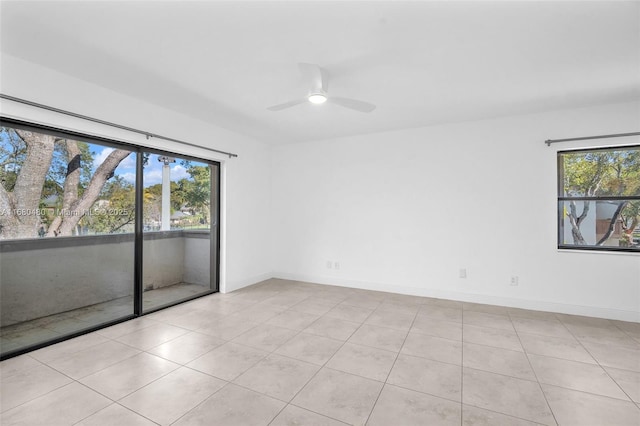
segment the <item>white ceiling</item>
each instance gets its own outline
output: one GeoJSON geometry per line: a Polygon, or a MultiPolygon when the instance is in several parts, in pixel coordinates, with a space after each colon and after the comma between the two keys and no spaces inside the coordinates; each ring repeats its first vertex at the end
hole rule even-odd
{"type": "Polygon", "coordinates": [[[640,99],[640,2],[450,2],[309,2],[120,1],[100,2],[1,2],[1,50],[11,55],[271,143],[289,143],[444,123],[640,99]],[[296,65],[300,62],[318,63],[331,73],[330,94],[373,102],[379,107],[369,115],[326,104],[320,106],[305,104],[279,112],[266,111],[266,107],[305,95],[307,88],[296,65]]]}

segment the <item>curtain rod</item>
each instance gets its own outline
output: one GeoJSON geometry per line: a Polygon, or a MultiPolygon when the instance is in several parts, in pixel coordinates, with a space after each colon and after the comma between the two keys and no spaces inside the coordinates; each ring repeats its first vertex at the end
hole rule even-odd
{"type": "Polygon", "coordinates": [[[554,143],[573,141],[588,140],[594,139],[611,138],[620,137],[635,136],[640,135],[640,132],[630,132],[632,133],[627,133],[613,134],[605,135],[591,136],[571,138],[559,139],[549,139],[544,142],[549,146],[554,143]]]}
{"type": "Polygon", "coordinates": [[[209,151],[230,156],[228,158],[237,157],[239,156],[237,154],[206,147],[180,140],[141,130],[102,120],[76,113],[41,104],[34,102],[11,96],[0,93],[0,98],[27,105],[54,112],[112,127],[143,135],[148,139],[151,138],[155,138],[190,146],[209,151]]]}

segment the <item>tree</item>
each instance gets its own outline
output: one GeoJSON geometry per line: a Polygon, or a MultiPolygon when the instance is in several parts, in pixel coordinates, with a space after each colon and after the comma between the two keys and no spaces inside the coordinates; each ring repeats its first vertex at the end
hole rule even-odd
{"type": "Polygon", "coordinates": [[[187,170],[193,180],[185,192],[185,200],[188,206],[201,211],[203,215],[204,222],[209,224],[210,210],[211,187],[210,184],[210,167],[206,166],[190,166],[187,170]]]}
{"type": "MultiPolygon", "coordinates": [[[[607,196],[623,197],[636,195],[640,193],[640,150],[634,149],[621,149],[617,150],[608,150],[563,154],[564,189],[565,195],[586,197],[607,196]]],[[[637,203],[626,200],[622,200],[617,203],[615,211],[610,220],[608,228],[604,235],[597,241],[596,245],[603,246],[614,233],[616,224],[622,218],[623,231],[631,235],[638,224],[638,214],[637,203]]],[[[587,244],[582,234],[580,227],[588,215],[592,201],[582,201],[582,208],[580,212],[576,200],[570,200],[567,214],[568,220],[571,225],[574,244],[583,245],[587,244]]]]}
{"type": "MultiPolygon", "coordinates": [[[[181,159],[180,164],[185,167],[189,177],[170,182],[170,203],[171,213],[183,209],[185,206],[189,208],[193,217],[187,219],[192,220],[198,215],[201,219],[201,223],[209,223],[210,211],[210,166],[195,165],[190,161],[181,159]]],[[[144,213],[145,223],[147,223],[160,220],[161,213],[162,193],[162,184],[158,183],[144,188],[144,213]]]]}
{"type": "MultiPolygon", "coordinates": [[[[24,148],[17,150],[13,157],[21,159],[13,169],[15,176],[15,183],[3,178],[0,188],[0,239],[37,237],[41,221],[40,201],[45,193],[49,191],[61,193],[62,198],[60,210],[51,221],[47,236],[71,235],[79,222],[90,210],[106,183],[114,174],[115,169],[131,152],[124,150],[114,149],[90,177],[90,169],[92,156],[85,144],[73,140],[57,138],[53,136],[31,131],[3,128],[4,141],[14,141],[24,148]]],[[[12,146],[12,142],[2,146],[12,146]]]]}
{"type": "Polygon", "coordinates": [[[0,127],[0,136],[4,143],[0,144],[0,180],[7,191],[12,192],[15,184],[20,166],[24,161],[27,152],[27,148],[23,141],[18,136],[15,132],[0,127]]]}
{"type": "Polygon", "coordinates": [[[627,203],[624,210],[620,213],[621,225],[623,233],[623,245],[627,246],[631,246],[633,241],[633,233],[640,223],[640,201],[632,201],[627,203]]]}
{"type": "Polygon", "coordinates": [[[111,233],[122,232],[126,230],[127,226],[133,223],[135,219],[135,186],[127,182],[119,176],[115,176],[114,179],[106,184],[99,198],[92,209],[92,213],[88,218],[88,225],[91,230],[97,233],[111,233]]]}
{"type": "MultiPolygon", "coordinates": [[[[145,188],[143,194],[144,199],[143,202],[144,220],[145,224],[149,223],[158,222],[161,220],[162,203],[162,184],[158,183],[145,188]]],[[[172,212],[181,208],[183,196],[178,183],[171,181],[170,184],[170,208],[172,212]]]]}
{"type": "MultiPolygon", "coordinates": [[[[606,195],[627,196],[640,194],[640,150],[622,150],[620,151],[615,151],[609,163],[609,169],[608,179],[603,182],[603,191],[606,195]]],[[[596,244],[598,247],[604,245],[614,232],[616,223],[621,219],[621,225],[623,233],[623,244],[631,245],[632,239],[632,235],[640,219],[640,213],[638,210],[638,202],[625,200],[619,202],[615,211],[610,220],[607,231],[603,236],[596,244]]]]}
{"type": "Polygon", "coordinates": [[[117,149],[110,153],[96,170],[86,188],[80,193],[80,152],[75,141],[67,140],[68,167],[64,187],[62,210],[50,226],[46,236],[71,235],[78,222],[86,215],[97,199],[107,180],[113,177],[115,169],[131,152],[125,150],[117,149]]]}
{"type": "Polygon", "coordinates": [[[43,187],[48,170],[52,160],[55,140],[54,136],[23,130],[15,130],[15,132],[24,143],[26,149],[24,160],[16,174],[15,182],[11,191],[7,190],[3,181],[0,188],[0,238],[22,238],[30,236],[36,236],[40,219],[36,213],[38,209],[43,187]]]}

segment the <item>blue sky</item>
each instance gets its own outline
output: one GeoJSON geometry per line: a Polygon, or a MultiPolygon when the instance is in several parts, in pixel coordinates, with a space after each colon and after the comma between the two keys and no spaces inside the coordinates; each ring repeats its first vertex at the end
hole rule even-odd
{"type": "MultiPolygon", "coordinates": [[[[162,171],[163,163],[159,162],[157,154],[151,154],[148,162],[144,170],[144,186],[146,187],[157,184],[162,182],[162,171]]],[[[115,174],[122,177],[128,182],[135,183],[135,153],[132,153],[122,161],[116,170],[115,174]]],[[[94,161],[93,165],[94,169],[98,167],[114,148],[104,147],[92,144],[91,148],[94,153],[94,161]]],[[[170,174],[172,182],[185,178],[191,178],[187,172],[185,167],[177,162],[170,165],[170,174]]],[[[195,163],[199,165],[202,163],[195,163]]]]}
{"type": "MultiPolygon", "coordinates": [[[[163,163],[159,162],[157,154],[151,154],[144,171],[144,186],[146,187],[157,184],[162,182],[162,171],[163,163]]],[[[115,171],[115,174],[122,177],[128,182],[135,183],[135,153],[132,153],[122,161],[115,171]]],[[[93,170],[95,170],[114,149],[114,148],[89,143],[90,149],[93,154],[93,170]]],[[[172,181],[176,181],[185,178],[191,178],[187,172],[186,168],[177,162],[170,165],[171,172],[170,176],[172,181]]],[[[7,144],[4,133],[0,139],[0,144],[7,144]]],[[[195,162],[191,163],[195,165],[205,165],[205,163],[195,162]]]]}

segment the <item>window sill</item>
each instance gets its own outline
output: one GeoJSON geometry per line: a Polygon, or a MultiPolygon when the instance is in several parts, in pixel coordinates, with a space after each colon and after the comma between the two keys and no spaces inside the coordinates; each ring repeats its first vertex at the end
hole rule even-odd
{"type": "Polygon", "coordinates": [[[575,248],[557,247],[557,253],[580,253],[612,255],[617,255],[632,256],[640,254],[640,250],[628,249],[593,249],[575,248]]]}

